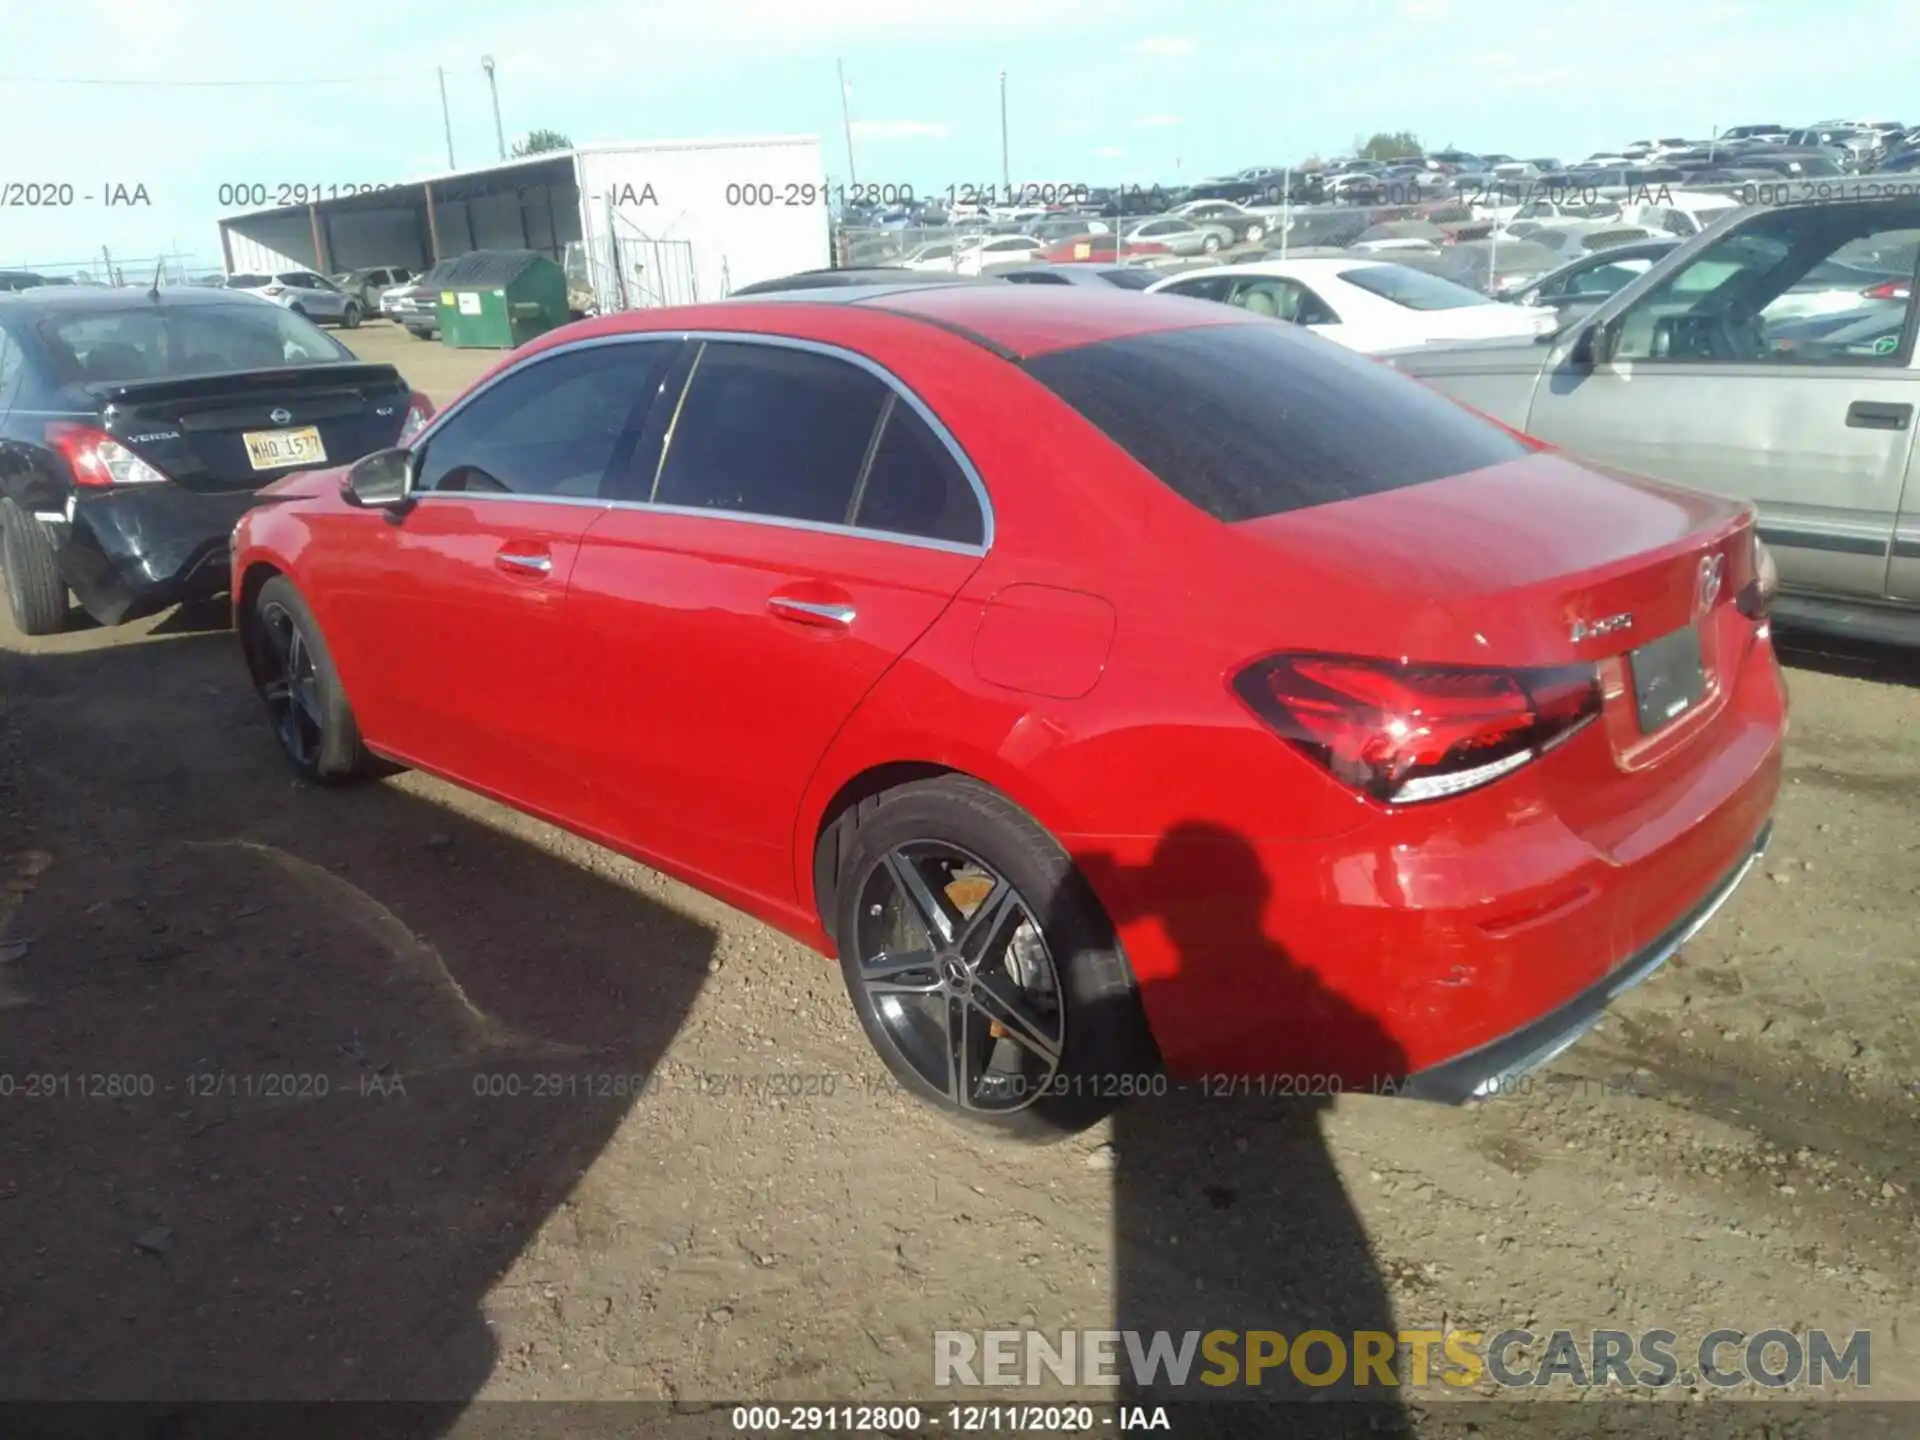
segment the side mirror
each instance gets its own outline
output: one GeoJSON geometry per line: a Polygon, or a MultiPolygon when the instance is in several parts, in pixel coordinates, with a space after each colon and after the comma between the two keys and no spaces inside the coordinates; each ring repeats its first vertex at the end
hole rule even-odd
{"type": "Polygon", "coordinates": [[[1568,365],[1580,369],[1591,369],[1605,360],[1607,348],[1603,334],[1604,326],[1587,324],[1575,338],[1567,359],[1568,365]]]}
{"type": "Polygon", "coordinates": [[[362,458],[349,469],[343,488],[345,496],[351,503],[364,508],[398,509],[406,504],[410,497],[414,480],[413,455],[405,448],[391,448],[372,453],[362,458]]]}

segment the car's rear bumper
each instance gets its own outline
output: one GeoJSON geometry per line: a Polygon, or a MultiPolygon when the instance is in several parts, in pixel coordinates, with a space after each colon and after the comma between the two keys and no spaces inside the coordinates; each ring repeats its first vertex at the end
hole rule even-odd
{"type": "Polygon", "coordinates": [[[77,498],[71,521],[57,528],[56,560],[63,579],[89,614],[104,624],[117,624],[185,601],[220,594],[229,584],[228,548],[233,527],[256,500],[255,492],[200,493],[170,483],[117,488],[77,498]]]}
{"type": "Polygon", "coordinates": [[[1548,1063],[1596,1026],[1614,1000],[1652,975],[1700,931],[1733,893],[1765,851],[1773,826],[1769,819],[1746,854],[1702,901],[1654,942],[1557,1009],[1491,1043],[1410,1076],[1395,1086],[1395,1094],[1454,1105],[1472,1098],[1503,1093],[1520,1078],[1548,1063]]]}

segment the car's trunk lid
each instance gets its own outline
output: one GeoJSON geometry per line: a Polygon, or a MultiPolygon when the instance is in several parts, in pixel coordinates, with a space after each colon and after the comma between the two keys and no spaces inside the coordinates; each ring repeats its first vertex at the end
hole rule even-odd
{"type": "Polygon", "coordinates": [[[103,430],[154,468],[187,489],[212,492],[255,489],[290,471],[350,461],[396,442],[406,416],[410,390],[393,365],[342,362],[145,381],[93,382],[74,387],[100,409],[103,430]]]}

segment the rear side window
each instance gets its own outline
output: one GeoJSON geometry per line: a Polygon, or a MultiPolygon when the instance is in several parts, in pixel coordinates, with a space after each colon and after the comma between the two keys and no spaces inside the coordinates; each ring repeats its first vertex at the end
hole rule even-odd
{"type": "Polygon", "coordinates": [[[710,341],[700,355],[681,408],[653,499],[658,504],[723,510],[822,523],[844,523],[872,436],[891,391],[869,372],[832,357],[783,347],[710,341]]]}
{"type": "Polygon", "coordinates": [[[1436,311],[1494,303],[1487,297],[1450,281],[1405,266],[1393,265],[1353,267],[1341,272],[1339,278],[1348,284],[1406,308],[1418,311],[1436,311]]]}
{"type": "Polygon", "coordinates": [[[1035,356],[1025,368],[1181,496],[1221,521],[1236,522],[1413,485],[1522,458],[1530,449],[1506,432],[1383,364],[1306,336],[1289,325],[1239,324],[1157,332],[1035,356]]]}
{"type": "Polygon", "coordinates": [[[859,486],[851,523],[861,527],[963,544],[983,543],[981,512],[967,479],[946,447],[909,405],[890,396],[883,418],[879,441],[859,486]]]}

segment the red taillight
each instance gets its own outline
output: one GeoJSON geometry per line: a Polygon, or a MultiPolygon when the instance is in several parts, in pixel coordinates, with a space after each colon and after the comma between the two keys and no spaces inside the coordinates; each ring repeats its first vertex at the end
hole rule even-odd
{"type": "Polygon", "coordinates": [[[1884,282],[1864,289],[1861,293],[1863,298],[1890,301],[1905,301],[1911,297],[1911,282],[1904,280],[1884,282]]]}
{"type": "Polygon", "coordinates": [[[1292,654],[1270,657],[1247,668],[1234,681],[1235,692],[1283,738],[1327,769],[1340,781],[1382,803],[1405,804],[1461,793],[1498,779],[1561,742],[1600,713],[1601,699],[1597,670],[1591,665],[1515,670],[1404,663],[1346,656],[1292,654]]]}
{"type": "Polygon", "coordinates": [[[67,461],[77,485],[88,487],[105,487],[120,484],[165,482],[168,477],[148,464],[110,435],[93,427],[69,422],[51,422],[45,428],[46,442],[67,461]]]}
{"type": "Polygon", "coordinates": [[[409,397],[406,416],[395,444],[404,446],[424,430],[436,412],[433,404],[429,398],[418,392],[412,392],[409,397]]]}

